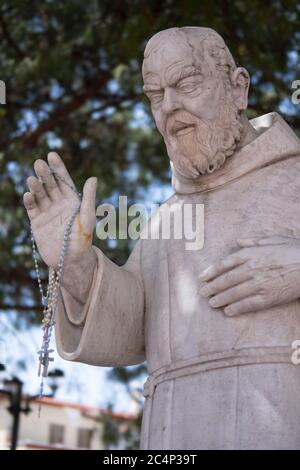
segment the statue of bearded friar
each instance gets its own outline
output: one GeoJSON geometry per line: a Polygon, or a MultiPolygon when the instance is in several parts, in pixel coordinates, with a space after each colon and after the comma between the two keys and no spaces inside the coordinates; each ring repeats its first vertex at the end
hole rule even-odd
{"type": "MultiPolygon", "coordinates": [[[[249,121],[246,114],[249,76],[245,69],[237,66],[222,38],[212,29],[199,27],[184,27],[165,30],[152,37],[146,46],[143,64],[144,90],[150,101],[155,123],[165,142],[172,169],[174,194],[154,214],[157,232],[161,226],[163,209],[204,204],[204,243],[201,250],[187,250],[185,239],[140,238],[126,263],[121,268],[108,259],[90,240],[95,222],[95,201],[96,179],[92,177],[85,183],[81,209],[71,233],[57,315],[56,336],[60,354],[64,359],[102,366],[127,366],[147,361],[149,376],[144,387],[145,402],[142,427],[141,449],[300,449],[300,368],[292,362],[292,345],[300,336],[300,141],[284,120],[274,112],[249,121]]],[[[74,193],[52,174],[50,166],[66,180],[73,183],[60,157],[51,151],[47,161],[37,160],[34,166],[36,174],[28,179],[29,192],[23,196],[39,251],[46,264],[56,269],[66,220],[78,202],[74,193]]]]}

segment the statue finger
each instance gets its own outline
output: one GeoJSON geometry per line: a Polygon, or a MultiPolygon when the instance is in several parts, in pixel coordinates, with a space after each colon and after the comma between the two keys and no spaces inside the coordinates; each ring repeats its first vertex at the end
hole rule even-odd
{"type": "Polygon", "coordinates": [[[83,225],[84,229],[90,232],[92,231],[96,222],[96,216],[95,209],[96,201],[97,177],[91,177],[87,179],[84,185],[83,194],[80,212],[80,218],[83,225]]]}
{"type": "Polygon", "coordinates": [[[242,283],[252,278],[252,276],[249,270],[245,270],[243,266],[238,266],[227,272],[219,276],[213,280],[209,282],[200,290],[200,294],[205,297],[209,297],[227,289],[234,286],[242,283]]]}
{"type": "Polygon", "coordinates": [[[300,239],[299,239],[292,237],[276,235],[272,235],[274,236],[262,237],[240,238],[236,240],[238,244],[241,248],[259,246],[276,245],[296,243],[300,243],[300,239]]]}
{"type": "Polygon", "coordinates": [[[62,194],[58,185],[49,167],[45,161],[41,159],[37,159],[34,164],[34,168],[38,179],[44,186],[45,190],[51,199],[55,201],[61,199],[62,194]]]}
{"type": "Polygon", "coordinates": [[[275,235],[275,236],[264,237],[260,239],[259,244],[259,246],[268,245],[278,245],[285,244],[300,243],[300,241],[299,239],[294,237],[284,236],[275,235]]]}
{"type": "Polygon", "coordinates": [[[240,300],[229,305],[225,307],[224,312],[226,316],[233,316],[241,314],[250,313],[255,312],[261,310],[267,306],[264,305],[264,301],[262,295],[255,295],[244,299],[240,300]]]}
{"type": "Polygon", "coordinates": [[[62,193],[73,196],[74,192],[71,188],[72,186],[75,190],[75,185],[63,161],[59,155],[55,152],[50,152],[47,157],[49,166],[57,175],[63,179],[63,181],[56,177],[57,186],[58,185],[62,193]]]}
{"type": "Polygon", "coordinates": [[[27,212],[30,220],[32,220],[40,214],[40,210],[37,205],[33,194],[29,192],[25,192],[23,198],[23,202],[27,212]]]}
{"type": "Polygon", "coordinates": [[[206,281],[210,280],[231,269],[246,262],[248,258],[242,256],[237,254],[233,254],[220,261],[212,265],[207,268],[198,276],[201,281],[206,281]]]}
{"type": "Polygon", "coordinates": [[[244,248],[248,247],[259,246],[259,242],[261,239],[261,237],[252,237],[250,238],[241,238],[237,239],[237,243],[240,248],[244,248]]]}
{"type": "Polygon", "coordinates": [[[30,191],[34,196],[36,202],[42,211],[46,209],[50,206],[51,202],[48,195],[45,190],[44,186],[36,177],[32,176],[30,176],[27,180],[27,185],[30,191]]]}
{"type": "Polygon", "coordinates": [[[259,290],[259,283],[254,280],[248,280],[248,281],[228,289],[212,297],[209,301],[210,307],[217,308],[225,306],[249,296],[250,295],[257,294],[259,290]]]}

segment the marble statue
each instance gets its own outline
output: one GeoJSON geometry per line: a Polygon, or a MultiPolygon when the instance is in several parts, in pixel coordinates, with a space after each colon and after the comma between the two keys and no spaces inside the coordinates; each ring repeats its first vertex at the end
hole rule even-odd
{"type": "MultiPolygon", "coordinates": [[[[249,121],[245,113],[250,79],[246,69],[237,65],[220,35],[208,28],[184,27],[165,30],[152,37],[146,46],[142,70],[144,86],[157,127],[165,142],[172,169],[174,194],[161,207],[187,204],[204,204],[204,247],[197,251],[187,251],[182,239],[139,239],[126,264],[120,268],[107,258],[91,241],[95,220],[95,202],[96,178],[89,178],[84,187],[81,210],[72,231],[66,263],[56,326],[56,338],[60,354],[64,359],[102,366],[124,366],[147,362],[149,376],[144,387],[145,403],[143,415],[141,449],[300,449],[300,368],[291,361],[292,343],[300,337],[300,140],[279,114],[273,112],[249,121]]],[[[36,175],[28,179],[29,192],[24,195],[24,203],[31,221],[40,254],[48,266],[57,267],[63,227],[77,202],[75,194],[50,173],[49,165],[71,183],[71,178],[59,156],[51,151],[48,162],[38,159],[34,165],[36,175]]],[[[158,229],[161,223],[160,208],[155,215],[158,229]]]]}

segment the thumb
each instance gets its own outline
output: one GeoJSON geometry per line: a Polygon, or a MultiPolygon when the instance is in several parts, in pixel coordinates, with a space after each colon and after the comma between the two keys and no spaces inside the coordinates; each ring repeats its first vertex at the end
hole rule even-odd
{"type": "Polygon", "coordinates": [[[82,201],[80,211],[80,219],[85,231],[90,232],[93,230],[95,223],[96,219],[95,210],[95,206],[97,183],[97,177],[89,177],[84,184],[82,201]]]}

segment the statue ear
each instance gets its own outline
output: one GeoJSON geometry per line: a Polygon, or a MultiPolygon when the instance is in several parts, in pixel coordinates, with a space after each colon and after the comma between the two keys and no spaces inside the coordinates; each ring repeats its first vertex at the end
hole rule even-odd
{"type": "Polygon", "coordinates": [[[235,102],[239,110],[246,110],[248,103],[248,94],[250,83],[250,77],[248,72],[245,68],[239,67],[233,71],[231,77],[232,91],[235,98],[235,102]]]}

